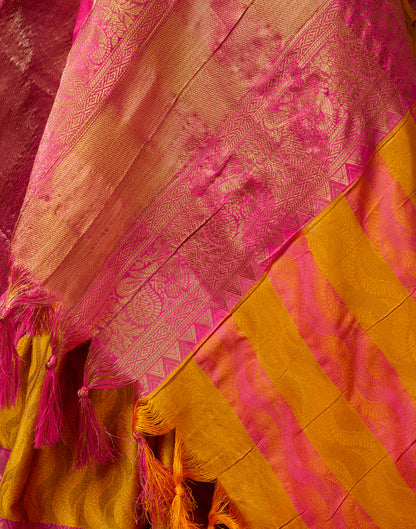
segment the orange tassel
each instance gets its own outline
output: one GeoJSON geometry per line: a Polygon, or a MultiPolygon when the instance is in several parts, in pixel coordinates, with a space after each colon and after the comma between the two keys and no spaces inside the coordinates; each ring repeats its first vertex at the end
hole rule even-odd
{"type": "Polygon", "coordinates": [[[229,500],[226,495],[225,492],[217,481],[215,486],[214,495],[212,501],[212,507],[208,516],[208,525],[207,529],[214,529],[218,525],[224,526],[228,529],[244,529],[246,526],[240,515],[235,512],[231,506],[229,500]]]}
{"type": "Polygon", "coordinates": [[[139,444],[139,472],[141,491],[137,501],[138,510],[137,523],[142,522],[143,515],[154,528],[167,529],[169,525],[169,513],[175,493],[173,480],[170,470],[158,460],[145,439],[145,435],[162,435],[170,430],[159,418],[146,400],[139,400],[135,406],[133,418],[133,429],[134,435],[139,444]]]}
{"type": "Polygon", "coordinates": [[[139,445],[139,471],[141,490],[138,500],[138,506],[142,512],[138,508],[138,517],[137,522],[141,521],[140,519],[143,514],[154,528],[167,528],[169,521],[169,512],[174,496],[174,485],[170,471],[156,458],[145,439],[136,435],[139,445]]]}
{"type": "Polygon", "coordinates": [[[176,431],[173,451],[172,472],[156,458],[144,438],[145,435],[160,436],[172,431],[171,427],[162,419],[149,401],[144,399],[136,402],[133,421],[133,431],[139,443],[140,459],[140,471],[142,491],[139,497],[139,503],[147,519],[155,529],[201,529],[200,525],[193,521],[193,513],[195,506],[191,491],[186,482],[186,479],[207,478],[203,481],[210,481],[191,455],[186,452],[180,437],[176,431]]]}
{"type": "Polygon", "coordinates": [[[185,480],[189,476],[189,470],[192,466],[192,459],[189,455],[185,454],[184,447],[179,435],[175,432],[175,440],[173,464],[173,479],[175,487],[175,496],[172,503],[171,512],[171,522],[170,529],[200,529],[200,525],[195,523],[191,518],[195,505],[192,495],[188,486],[186,485],[185,480]]]}

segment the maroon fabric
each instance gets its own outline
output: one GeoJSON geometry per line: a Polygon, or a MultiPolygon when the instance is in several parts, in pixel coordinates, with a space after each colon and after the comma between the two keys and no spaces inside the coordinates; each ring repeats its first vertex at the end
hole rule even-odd
{"type": "Polygon", "coordinates": [[[80,0],[61,0],[54,2],[47,0],[0,0],[0,194],[0,292],[5,290],[7,279],[6,266],[10,240],[22,203],[35,156],[45,124],[51,109],[71,44],[72,34],[80,0]]]}

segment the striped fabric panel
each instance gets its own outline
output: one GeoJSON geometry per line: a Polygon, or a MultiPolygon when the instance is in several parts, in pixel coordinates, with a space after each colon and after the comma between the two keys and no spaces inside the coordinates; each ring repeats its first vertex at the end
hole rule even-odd
{"type": "MultiPolygon", "coordinates": [[[[416,429],[416,410],[411,398],[394,370],[380,350],[365,333],[362,327],[354,318],[315,263],[304,238],[300,238],[272,271],[272,280],[302,336],[324,371],[362,418],[368,427],[396,461],[414,441],[416,429]]],[[[402,473],[408,484],[415,490],[416,466],[408,451],[401,461],[402,473]]]]}
{"type": "MultiPolygon", "coordinates": [[[[244,333],[246,354],[252,344],[256,349],[261,362],[280,393],[298,419],[300,429],[292,436],[300,437],[302,430],[321,458],[320,465],[328,470],[351,496],[373,519],[379,527],[395,527],[400,526],[402,516],[397,514],[395,506],[399,504],[401,510],[409,503],[408,509],[414,509],[414,496],[382,446],[368,430],[363,420],[348,403],[344,394],[337,389],[323,371],[315,357],[305,345],[288,313],[270,283],[266,281],[252,296],[251,300],[237,311],[234,316],[240,328],[240,334],[244,333]],[[375,489],[379,492],[374,498],[367,492],[375,489]],[[267,306],[269,316],[260,312],[263,306],[267,306]],[[385,476],[390,477],[387,485],[385,476]]],[[[352,525],[347,522],[356,509],[341,499],[330,513],[345,512],[344,517],[348,527],[364,526],[371,527],[371,522],[355,521],[352,525]]],[[[317,508],[312,498],[305,497],[300,487],[294,487],[292,498],[296,506],[298,501],[309,501],[308,509],[317,508]]],[[[313,523],[307,522],[308,527],[319,527],[323,520],[328,520],[328,516],[321,516],[313,523]]],[[[257,387],[255,391],[263,396],[261,387],[257,387]]],[[[315,469],[315,478],[320,473],[315,469]]],[[[273,453],[270,462],[277,455],[273,453]]],[[[342,526],[338,520],[335,526],[342,526]]],[[[228,352],[235,354],[231,347],[228,352]]]]}
{"type": "Polygon", "coordinates": [[[300,233],[228,318],[160,388],[151,395],[152,404],[184,435],[187,448],[215,473],[251,528],[307,527],[313,529],[332,527],[396,529],[415,527],[416,497],[416,308],[414,296],[416,284],[416,252],[415,167],[412,153],[416,144],[416,125],[410,111],[395,129],[379,146],[367,165],[364,174],[300,233]],[[274,500],[264,505],[266,487],[270,497],[283,498],[282,491],[286,493],[286,514],[280,515],[273,506],[274,500]],[[248,436],[254,446],[248,453],[240,447],[238,440],[248,436]],[[267,484],[257,477],[269,467],[267,484]],[[298,515],[290,520],[289,500],[298,515]],[[185,384],[190,384],[185,398],[179,396],[185,384]],[[271,474],[276,493],[270,493],[271,474]],[[219,454],[223,455],[222,465],[217,465],[219,454]],[[262,504],[262,515],[255,507],[262,504]]]}
{"type": "MultiPolygon", "coordinates": [[[[294,406],[283,394],[277,382],[283,380],[282,375],[273,383],[262,368],[254,350],[249,341],[239,334],[239,329],[230,322],[219,336],[223,345],[216,348],[214,356],[209,352],[208,356],[198,355],[199,365],[206,371],[234,409],[253,440],[281,481],[305,523],[309,527],[319,527],[320,520],[327,520],[328,527],[339,528],[349,527],[343,516],[343,509],[339,508],[348,496],[347,502],[350,506],[354,501],[316,451],[296,417],[293,410],[294,406]]],[[[371,523],[365,513],[361,512],[359,524],[371,523]]],[[[353,510],[361,511],[357,504],[353,510]]],[[[374,523],[370,527],[377,527],[374,523]]]]}

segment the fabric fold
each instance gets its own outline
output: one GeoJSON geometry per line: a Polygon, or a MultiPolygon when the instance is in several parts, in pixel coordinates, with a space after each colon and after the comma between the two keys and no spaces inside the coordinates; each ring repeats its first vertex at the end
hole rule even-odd
{"type": "Polygon", "coordinates": [[[0,301],[0,409],[0,445],[10,452],[0,485],[0,516],[16,524],[61,524],[82,529],[146,527],[173,529],[225,526],[229,528],[388,528],[411,527],[416,509],[415,454],[415,342],[416,243],[415,224],[416,83],[414,13],[408,1],[315,0],[311,2],[183,0],[98,0],[81,5],[72,48],[37,153],[23,203],[7,236],[9,284],[0,301]]]}

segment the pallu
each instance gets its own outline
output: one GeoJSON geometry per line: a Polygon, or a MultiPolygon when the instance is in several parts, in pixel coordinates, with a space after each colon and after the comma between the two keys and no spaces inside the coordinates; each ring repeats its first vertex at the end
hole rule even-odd
{"type": "Polygon", "coordinates": [[[0,515],[4,528],[155,529],[416,528],[416,14],[409,0],[95,0],[81,3],[65,68],[39,146],[32,140],[36,155],[22,204],[16,205],[8,258],[8,282],[0,301],[0,515]]]}

